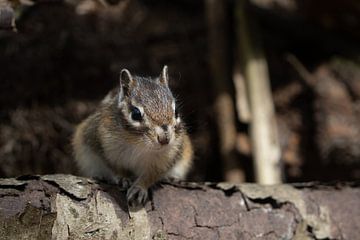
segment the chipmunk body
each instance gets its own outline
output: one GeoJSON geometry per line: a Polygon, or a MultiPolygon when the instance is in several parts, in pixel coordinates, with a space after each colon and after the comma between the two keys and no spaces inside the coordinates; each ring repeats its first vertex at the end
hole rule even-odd
{"type": "Polygon", "coordinates": [[[162,178],[167,177],[181,179],[185,177],[191,165],[193,154],[191,142],[179,115],[177,111],[175,99],[168,86],[168,78],[167,67],[165,66],[159,78],[154,79],[132,76],[129,71],[125,69],[121,71],[120,82],[120,88],[109,93],[101,103],[97,111],[91,115],[78,126],[73,138],[73,144],[76,162],[82,174],[92,177],[100,178],[112,183],[120,184],[128,189],[127,198],[130,204],[137,205],[146,201],[149,187],[162,178]]]}

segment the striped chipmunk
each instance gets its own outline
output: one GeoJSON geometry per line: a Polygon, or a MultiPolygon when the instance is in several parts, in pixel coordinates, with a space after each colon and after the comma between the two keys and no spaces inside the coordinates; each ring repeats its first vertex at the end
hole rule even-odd
{"type": "Polygon", "coordinates": [[[178,111],[176,100],[168,86],[169,79],[167,66],[164,66],[159,78],[141,77],[132,75],[127,69],[123,69],[120,74],[120,87],[111,91],[102,101],[96,111],[77,126],[73,139],[73,148],[75,156],[75,160],[82,175],[99,179],[115,184],[127,189],[127,200],[130,206],[136,206],[145,203],[148,197],[148,190],[155,183],[163,178],[184,179],[192,164],[193,151],[191,142],[178,111]]]}

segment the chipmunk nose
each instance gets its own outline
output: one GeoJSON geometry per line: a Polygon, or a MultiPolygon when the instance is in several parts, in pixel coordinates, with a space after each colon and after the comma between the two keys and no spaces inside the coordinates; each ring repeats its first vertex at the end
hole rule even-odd
{"type": "Polygon", "coordinates": [[[168,125],[167,125],[156,126],[155,130],[157,134],[157,139],[158,143],[162,145],[166,145],[170,143],[171,138],[172,134],[172,132],[168,125]]]}
{"type": "Polygon", "coordinates": [[[165,145],[169,144],[170,139],[169,138],[166,134],[162,134],[164,135],[158,135],[157,139],[158,141],[161,145],[165,145]]]}

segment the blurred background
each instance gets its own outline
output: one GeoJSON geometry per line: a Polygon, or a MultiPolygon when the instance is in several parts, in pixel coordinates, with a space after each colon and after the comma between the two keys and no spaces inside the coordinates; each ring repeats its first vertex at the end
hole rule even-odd
{"type": "Polygon", "coordinates": [[[117,86],[120,69],[125,68],[140,75],[158,76],[164,64],[169,65],[170,85],[182,105],[181,111],[194,144],[196,157],[190,179],[196,181],[256,181],[264,183],[312,181],[360,180],[360,2],[356,0],[248,0],[152,0],[23,0],[13,1],[1,0],[0,8],[0,178],[28,174],[63,173],[77,174],[72,157],[70,140],[75,125],[95,110],[97,102],[111,89],[117,86]]]}

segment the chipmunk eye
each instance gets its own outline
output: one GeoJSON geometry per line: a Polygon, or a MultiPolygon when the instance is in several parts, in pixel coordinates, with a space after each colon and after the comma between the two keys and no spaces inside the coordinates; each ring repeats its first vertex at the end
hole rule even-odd
{"type": "Polygon", "coordinates": [[[141,121],[143,117],[142,116],[141,111],[136,107],[132,106],[130,110],[131,110],[131,118],[135,121],[141,121]]]}

